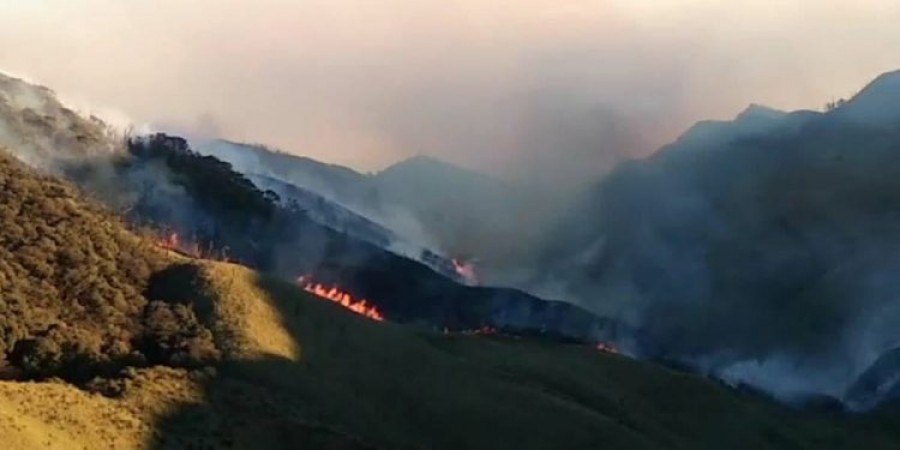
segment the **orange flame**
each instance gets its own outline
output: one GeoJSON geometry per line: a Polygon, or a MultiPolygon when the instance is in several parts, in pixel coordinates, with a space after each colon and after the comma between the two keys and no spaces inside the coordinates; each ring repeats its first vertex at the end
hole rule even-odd
{"type": "Polygon", "coordinates": [[[305,291],[324,299],[334,302],[356,313],[377,321],[384,321],[384,317],[377,309],[374,305],[369,304],[367,300],[355,300],[350,294],[343,291],[336,287],[327,287],[319,283],[313,283],[307,276],[300,276],[297,281],[298,283],[305,291]]]}
{"type": "Polygon", "coordinates": [[[179,249],[180,245],[180,240],[179,236],[177,232],[173,232],[159,239],[159,245],[164,248],[174,250],[179,249]]]}
{"type": "Polygon", "coordinates": [[[482,335],[494,335],[498,334],[498,330],[492,327],[484,325],[480,328],[472,330],[467,330],[463,331],[463,334],[482,335]]]}
{"type": "Polygon", "coordinates": [[[185,242],[177,232],[172,232],[158,238],[157,243],[160,247],[190,257],[200,259],[207,259],[225,262],[231,262],[224,250],[220,251],[216,251],[211,247],[204,251],[197,242],[192,240],[185,242]]]}
{"type": "Polygon", "coordinates": [[[442,331],[444,335],[452,335],[475,336],[490,336],[490,335],[516,338],[518,336],[507,334],[493,327],[486,325],[482,325],[481,327],[472,329],[465,329],[452,331],[445,327],[442,331]]]}
{"type": "Polygon", "coordinates": [[[451,259],[451,261],[457,274],[469,285],[474,286],[479,284],[479,280],[475,268],[474,263],[455,259],[451,259]]]}
{"type": "Polygon", "coordinates": [[[619,353],[617,348],[613,345],[608,343],[602,342],[596,344],[595,348],[600,351],[607,352],[605,353],[617,354],[619,353]]]}

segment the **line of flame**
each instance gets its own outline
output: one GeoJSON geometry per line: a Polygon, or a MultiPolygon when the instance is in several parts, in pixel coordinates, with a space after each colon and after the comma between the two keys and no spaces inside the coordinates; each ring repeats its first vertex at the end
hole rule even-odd
{"type": "Polygon", "coordinates": [[[354,299],[350,294],[345,292],[334,286],[328,287],[320,283],[314,283],[309,281],[308,277],[302,276],[297,279],[298,283],[305,291],[324,299],[334,302],[356,313],[377,321],[384,321],[384,317],[382,313],[378,311],[376,307],[372,305],[365,299],[359,300],[354,299]]]}

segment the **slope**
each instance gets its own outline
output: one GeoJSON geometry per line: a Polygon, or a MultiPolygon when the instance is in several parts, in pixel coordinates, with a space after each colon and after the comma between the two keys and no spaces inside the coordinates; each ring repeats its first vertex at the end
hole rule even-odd
{"type": "MultiPolygon", "coordinates": [[[[54,227],[43,229],[40,237],[59,241],[58,248],[85,252],[88,259],[80,267],[90,272],[73,280],[121,280],[118,291],[134,293],[129,296],[101,289],[96,299],[83,304],[66,296],[79,285],[58,284],[55,277],[31,273],[28,264],[5,271],[4,286],[22,286],[22,303],[4,314],[4,319],[22,325],[23,335],[12,342],[11,364],[32,381],[0,381],[0,426],[5,448],[29,450],[36,448],[273,448],[398,449],[409,448],[610,448],[691,449],[714,448],[896,448],[896,416],[848,416],[787,410],[757,395],[729,389],[702,378],[600,352],[588,346],[505,336],[448,335],[368,320],[308,294],[293,285],[232,264],[198,261],[157,251],[102,210],[81,199],[76,190],[49,177],[41,177],[6,156],[0,170],[19,224],[40,223],[56,201],[64,206],[54,227]],[[52,322],[51,333],[27,320],[37,308],[52,322]],[[144,263],[153,266],[128,278],[127,271],[144,263]],[[71,226],[85,237],[63,234],[71,226]],[[33,351],[16,351],[24,340],[33,351]],[[55,296],[29,288],[55,289],[55,296]],[[131,334],[124,339],[108,330],[131,334]],[[49,378],[59,375],[76,384],[49,378]],[[115,249],[103,245],[118,241],[115,249]]],[[[5,248],[21,241],[7,222],[0,232],[5,248]]],[[[53,273],[70,265],[62,259],[39,257],[53,273]]],[[[24,246],[52,256],[39,241],[24,246]]],[[[17,252],[4,258],[6,264],[19,261],[17,252]]]]}
{"type": "Polygon", "coordinates": [[[146,297],[143,292],[155,273],[168,264],[163,254],[146,240],[128,232],[121,221],[99,206],[84,200],[75,188],[54,178],[39,175],[0,150],[0,367],[9,364],[28,377],[58,376],[82,383],[96,376],[113,373],[125,366],[180,361],[186,364],[215,357],[216,350],[210,347],[209,333],[196,323],[193,311],[188,306],[163,303],[146,297]]]}
{"type": "Polygon", "coordinates": [[[582,347],[500,337],[449,336],[418,332],[395,325],[371,322],[304,293],[292,286],[231,264],[198,262],[180,266],[177,277],[192,273],[193,291],[180,291],[212,305],[209,323],[226,356],[217,368],[190,372],[162,367],[125,371],[112,398],[88,393],[58,382],[25,383],[0,381],[0,427],[6,449],[29,450],[38,448],[97,449],[253,448],[258,449],[319,448],[347,449],[474,448],[751,449],[887,449],[897,447],[896,420],[891,416],[845,416],[788,410],[754,394],[731,390],[698,377],[653,366],[582,347]]]}
{"type": "Polygon", "coordinates": [[[842,107],[826,113],[803,111],[783,115],[769,114],[760,122],[744,118],[715,127],[715,133],[696,133],[644,160],[627,162],[600,183],[547,240],[544,273],[549,281],[563,285],[569,292],[583,299],[585,307],[616,317],[629,317],[633,325],[647,332],[639,346],[644,357],[679,361],[703,372],[763,387],[789,401],[812,393],[847,399],[847,389],[879,356],[896,348],[900,335],[894,325],[900,314],[895,285],[900,245],[900,183],[897,150],[900,145],[900,104],[881,101],[900,95],[900,74],[885,74],[842,107]]]}
{"type": "Polygon", "coordinates": [[[309,436],[309,424],[319,424],[317,433],[343,445],[368,445],[377,448],[515,448],[526,449],[605,448],[620,449],[787,448],[895,448],[898,441],[890,417],[848,416],[788,410],[754,394],[732,390],[701,378],[638,362],[580,345],[565,345],[539,340],[435,334],[386,323],[373,322],[301,292],[293,286],[234,265],[204,262],[194,267],[196,295],[214,303],[211,328],[231,342],[225,362],[217,369],[217,376],[204,381],[204,401],[162,418],[158,427],[163,436],[186,442],[193,436],[215,435],[218,442],[231,442],[238,448],[290,448],[309,436]],[[195,417],[219,419],[195,421],[195,417]]]}
{"type": "MultiPolygon", "coordinates": [[[[506,182],[478,172],[461,168],[433,158],[420,156],[401,161],[375,174],[361,174],[344,167],[326,164],[308,158],[275,151],[262,146],[219,141],[197,143],[199,153],[217,156],[251,177],[265,177],[317,193],[332,202],[345,207],[390,230],[403,241],[441,253],[452,258],[477,260],[486,284],[502,285],[520,279],[522,275],[514,272],[524,266],[523,258],[530,256],[522,244],[534,240],[545,228],[548,217],[557,205],[540,199],[527,185],[506,182]]],[[[275,185],[271,188],[287,199],[291,197],[289,192],[275,185]]]]}
{"type": "MultiPolygon", "coordinates": [[[[341,284],[354,295],[371,299],[394,321],[414,322],[435,327],[467,328],[513,326],[540,329],[581,339],[609,339],[601,335],[609,322],[576,307],[549,302],[513,290],[465,289],[435,271],[457,273],[450,262],[430,252],[394,254],[369,242],[317,222],[308,212],[284,206],[274,192],[261,190],[224,160],[195,153],[184,139],[160,134],[125,139],[108,132],[104,123],[94,118],[84,118],[61,103],[49,89],[0,76],[0,142],[9,142],[12,154],[28,164],[65,177],[111,209],[119,211],[130,223],[152,228],[172,239],[186,250],[222,255],[293,281],[298,275],[321,275],[323,282],[341,284]]],[[[299,168],[309,166],[313,172],[323,170],[340,180],[359,176],[349,171],[300,160],[299,168]]],[[[292,171],[289,155],[276,155],[280,166],[292,171]]],[[[160,321],[170,315],[162,309],[153,313],[160,321]]],[[[189,315],[174,313],[190,322],[189,315]]]]}
{"type": "Polygon", "coordinates": [[[227,250],[229,256],[253,268],[291,280],[301,276],[310,276],[323,283],[335,285],[358,297],[369,299],[392,321],[417,324],[437,328],[464,329],[484,326],[526,328],[583,340],[609,340],[615,331],[610,321],[593,315],[576,306],[560,302],[546,301],[517,290],[462,286],[415,260],[386,251],[370,243],[339,232],[310,219],[307,212],[278,204],[277,196],[260,190],[228,164],[210,156],[201,156],[192,150],[184,139],[159,134],[132,140],[129,147],[138,167],[165,167],[170,175],[166,180],[177,188],[177,196],[153,192],[140,198],[130,214],[165,224],[198,241],[201,246],[227,250]]]}

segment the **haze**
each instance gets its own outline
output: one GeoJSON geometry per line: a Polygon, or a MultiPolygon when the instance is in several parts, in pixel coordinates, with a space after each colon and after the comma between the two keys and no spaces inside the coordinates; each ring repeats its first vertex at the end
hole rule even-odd
{"type": "Polygon", "coordinates": [[[160,0],[6,0],[0,6],[0,69],[55,88],[65,100],[110,118],[189,134],[263,143],[295,153],[371,171],[414,154],[432,155],[461,165],[508,176],[580,178],[602,172],[619,159],[647,154],[699,119],[731,117],[753,102],[784,109],[819,108],[827,101],[851,95],[875,74],[900,67],[900,4],[894,0],[740,1],[611,0],[607,1],[483,0],[436,1],[416,0],[208,1],[160,0]]]}

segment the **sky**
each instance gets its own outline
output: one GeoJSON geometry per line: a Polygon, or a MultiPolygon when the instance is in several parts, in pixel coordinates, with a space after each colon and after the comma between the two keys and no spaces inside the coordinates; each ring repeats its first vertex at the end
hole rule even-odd
{"type": "Polygon", "coordinates": [[[545,181],[590,178],[625,158],[647,155],[698,120],[731,118],[753,102],[784,109],[821,108],[827,101],[851,95],[877,75],[900,67],[900,2],[892,0],[339,0],[0,0],[0,70],[49,86],[74,105],[119,122],[129,121],[162,130],[262,143],[291,152],[372,172],[412,155],[430,155],[467,167],[506,176],[540,178],[545,181]]]}

